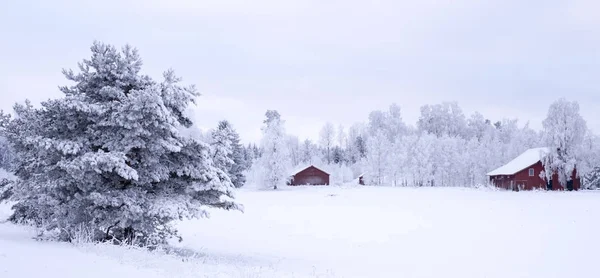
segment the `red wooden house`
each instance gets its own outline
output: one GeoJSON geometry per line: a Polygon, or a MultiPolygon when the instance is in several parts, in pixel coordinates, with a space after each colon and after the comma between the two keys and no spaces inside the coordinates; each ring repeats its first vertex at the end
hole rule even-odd
{"type": "Polygon", "coordinates": [[[319,169],[312,165],[306,167],[302,167],[292,173],[291,178],[288,184],[293,186],[302,185],[329,185],[329,174],[323,170],[319,169]]]}
{"type": "Polygon", "coordinates": [[[499,168],[492,171],[487,174],[490,178],[490,182],[497,187],[512,190],[531,190],[536,189],[559,190],[578,190],[580,187],[580,180],[577,176],[576,170],[574,170],[570,181],[563,185],[559,183],[558,175],[555,173],[550,181],[546,180],[545,176],[541,174],[544,169],[541,158],[548,153],[548,148],[534,148],[526,151],[511,161],[499,168]]]}

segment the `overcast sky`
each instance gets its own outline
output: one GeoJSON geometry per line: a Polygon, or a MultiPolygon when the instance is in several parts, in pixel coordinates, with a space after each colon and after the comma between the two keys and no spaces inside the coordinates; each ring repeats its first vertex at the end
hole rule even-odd
{"type": "Polygon", "coordinates": [[[215,127],[218,120],[228,119],[235,125],[245,142],[259,140],[264,111],[277,108],[285,119],[288,132],[302,137],[316,138],[321,127],[326,121],[347,126],[367,119],[369,111],[386,108],[393,102],[401,105],[406,123],[414,124],[419,117],[419,106],[457,100],[467,116],[476,110],[492,120],[508,117],[530,122],[532,127],[539,129],[550,102],[562,97],[578,101],[590,129],[600,132],[600,120],[597,114],[600,102],[600,0],[467,1],[354,1],[279,1],[180,0],[92,1],[24,1],[8,0],[0,4],[0,109],[10,109],[13,103],[28,98],[35,102],[62,96],[56,86],[68,84],[61,74],[61,68],[76,68],[77,62],[90,56],[89,47],[95,39],[121,47],[127,43],[139,49],[144,62],[144,72],[158,79],[164,70],[171,68],[189,84],[194,83],[202,94],[197,112],[198,125],[205,128],[215,127]]]}

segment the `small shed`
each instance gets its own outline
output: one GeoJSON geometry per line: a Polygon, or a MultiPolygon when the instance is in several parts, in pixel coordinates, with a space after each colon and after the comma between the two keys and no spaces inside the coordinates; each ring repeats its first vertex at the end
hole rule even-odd
{"type": "Polygon", "coordinates": [[[330,178],[330,174],[312,165],[309,166],[301,167],[296,170],[292,173],[289,185],[295,186],[300,185],[329,185],[330,178]]]}
{"type": "Polygon", "coordinates": [[[364,177],[364,173],[358,176],[358,184],[361,185],[365,185],[364,177]]]}
{"type": "Polygon", "coordinates": [[[490,181],[495,187],[518,191],[519,190],[532,190],[536,189],[557,190],[578,190],[580,187],[580,180],[577,176],[576,170],[574,170],[570,181],[565,185],[559,183],[558,175],[554,173],[551,180],[547,181],[545,177],[541,174],[544,169],[541,159],[549,152],[548,148],[534,148],[526,151],[506,164],[488,173],[490,181]]]}

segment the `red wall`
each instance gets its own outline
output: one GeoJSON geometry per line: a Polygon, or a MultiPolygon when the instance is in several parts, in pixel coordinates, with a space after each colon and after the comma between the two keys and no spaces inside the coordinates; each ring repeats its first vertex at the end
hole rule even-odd
{"type": "Polygon", "coordinates": [[[511,189],[512,184],[510,183],[515,180],[513,175],[506,176],[508,175],[504,175],[502,176],[492,176],[491,175],[490,180],[496,187],[506,189],[511,189]]]}
{"type": "Polygon", "coordinates": [[[329,185],[329,174],[313,166],[311,166],[294,175],[293,179],[289,185],[329,185]]]}
{"type": "Polygon", "coordinates": [[[519,186],[519,188],[523,190],[544,189],[547,187],[545,179],[540,178],[540,174],[544,169],[544,168],[541,162],[539,162],[515,174],[514,179],[515,184],[519,186]],[[529,171],[530,167],[534,169],[534,175],[529,177],[529,171]]]}

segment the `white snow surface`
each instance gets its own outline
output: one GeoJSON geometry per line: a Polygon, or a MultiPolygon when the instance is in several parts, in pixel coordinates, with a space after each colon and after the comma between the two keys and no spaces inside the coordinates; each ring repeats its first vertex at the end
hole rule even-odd
{"type": "Polygon", "coordinates": [[[513,175],[522,170],[526,168],[535,164],[541,160],[542,156],[549,152],[548,148],[542,147],[544,148],[535,148],[529,149],[524,152],[506,164],[486,174],[489,176],[502,175],[513,175]]]}
{"type": "Polygon", "coordinates": [[[183,242],[173,244],[183,255],[169,255],[116,246],[44,242],[31,239],[33,232],[26,228],[0,222],[0,277],[38,277],[55,278],[78,277],[377,277],[538,277],[543,278],[560,277],[597,278],[599,271],[595,259],[600,243],[593,235],[600,227],[597,216],[600,209],[600,191],[556,192],[535,191],[527,192],[499,191],[488,189],[364,187],[287,187],[278,191],[256,190],[239,190],[237,197],[245,206],[245,213],[212,210],[212,218],[181,222],[178,227],[184,238],[183,242]]]}
{"type": "Polygon", "coordinates": [[[1,168],[0,169],[0,180],[5,178],[11,180],[15,179],[15,176],[11,173],[1,168]]]}

